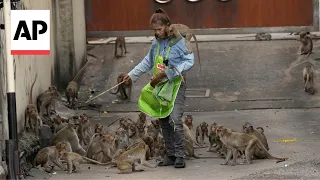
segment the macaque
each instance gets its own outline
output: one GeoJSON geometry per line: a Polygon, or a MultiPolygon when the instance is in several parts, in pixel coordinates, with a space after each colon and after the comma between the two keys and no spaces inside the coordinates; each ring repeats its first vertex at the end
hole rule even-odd
{"type": "Polygon", "coordinates": [[[26,108],[25,111],[25,127],[27,131],[31,131],[35,133],[38,137],[39,135],[39,129],[41,129],[42,125],[43,124],[41,119],[38,113],[36,105],[33,104],[32,93],[33,88],[37,78],[37,73],[35,77],[35,78],[31,86],[29,97],[29,103],[26,108]]]}
{"type": "Polygon", "coordinates": [[[252,135],[240,132],[235,132],[230,129],[220,126],[217,129],[217,134],[220,138],[220,139],[227,148],[228,152],[225,161],[226,162],[220,165],[227,165],[232,155],[233,159],[231,166],[234,166],[238,163],[236,162],[238,155],[238,151],[245,152],[245,156],[246,158],[245,162],[250,165],[252,162],[251,158],[252,158],[254,151],[255,153],[256,148],[258,148],[266,154],[266,158],[269,159],[276,159],[278,164],[278,162],[280,162],[284,161],[289,158],[283,158],[275,157],[268,153],[268,152],[264,146],[258,138],[252,135]]]}
{"type": "Polygon", "coordinates": [[[114,57],[118,58],[122,56],[127,53],[129,53],[126,48],[126,46],[125,37],[123,36],[118,36],[115,41],[115,48],[114,57]],[[119,54],[118,56],[118,48],[120,48],[121,52],[120,56],[119,54]],[[124,51],[126,52],[123,53],[123,51],[124,51]]]}
{"type": "Polygon", "coordinates": [[[181,36],[185,37],[185,43],[187,47],[188,50],[184,53],[187,54],[191,53],[193,52],[190,40],[191,40],[192,36],[193,37],[196,43],[197,52],[198,56],[200,69],[201,69],[201,64],[199,51],[197,38],[196,37],[195,35],[189,27],[183,24],[172,24],[168,27],[167,32],[168,36],[174,36],[176,39],[169,45],[172,46],[178,42],[181,38],[181,36]]]}
{"type": "Polygon", "coordinates": [[[308,63],[303,69],[303,73],[304,87],[304,91],[310,93],[312,96],[315,92],[314,83],[315,73],[314,66],[310,63],[308,63]],[[308,86],[309,83],[309,88],[308,86]]]}
{"type": "Polygon", "coordinates": [[[60,161],[59,152],[68,150],[67,149],[67,145],[64,141],[56,143],[56,146],[52,146],[46,147],[40,150],[37,154],[34,160],[34,163],[37,168],[41,169],[40,167],[44,167],[42,169],[45,171],[49,173],[51,173],[56,165],[57,166],[62,170],[65,171],[67,170],[60,161]]]}
{"type": "Polygon", "coordinates": [[[300,36],[299,40],[301,43],[301,45],[298,52],[299,55],[303,55],[307,54],[306,58],[307,57],[312,53],[313,48],[313,44],[312,39],[308,36],[309,32],[300,32],[299,35],[300,36]]]}
{"type": "MultiPolygon", "coordinates": [[[[110,93],[115,94],[120,93],[120,96],[122,100],[126,100],[124,99],[130,100],[131,98],[132,88],[132,84],[133,84],[131,79],[127,81],[126,81],[119,85],[116,92],[112,92],[110,93]]],[[[125,74],[126,73],[121,73],[117,78],[117,82],[118,84],[122,82],[124,78],[125,74]]]]}
{"type": "Polygon", "coordinates": [[[200,142],[200,146],[203,146],[204,144],[204,139],[205,137],[209,138],[208,135],[208,124],[205,122],[203,122],[197,127],[196,132],[196,140],[199,144],[198,137],[201,136],[200,139],[201,137],[200,142]]]}

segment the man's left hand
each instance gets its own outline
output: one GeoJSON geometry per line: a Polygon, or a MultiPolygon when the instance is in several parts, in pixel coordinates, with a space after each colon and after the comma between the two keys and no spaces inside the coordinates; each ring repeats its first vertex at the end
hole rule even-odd
{"type": "Polygon", "coordinates": [[[162,79],[166,77],[166,73],[164,71],[162,72],[157,73],[155,77],[151,79],[150,85],[154,88],[162,79]]]}

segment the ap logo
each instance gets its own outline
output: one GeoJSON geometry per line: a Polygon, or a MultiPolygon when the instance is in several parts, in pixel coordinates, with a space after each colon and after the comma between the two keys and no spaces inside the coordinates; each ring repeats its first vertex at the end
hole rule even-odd
{"type": "Polygon", "coordinates": [[[50,55],[50,10],[11,10],[11,55],[50,55]]]}

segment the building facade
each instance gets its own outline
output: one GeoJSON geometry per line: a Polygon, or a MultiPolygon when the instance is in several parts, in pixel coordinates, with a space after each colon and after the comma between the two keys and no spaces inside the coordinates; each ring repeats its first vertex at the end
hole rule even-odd
{"type": "Polygon", "coordinates": [[[230,34],[243,33],[272,32],[286,32],[304,30],[315,31],[319,31],[319,0],[136,0],[132,1],[124,0],[111,1],[101,0],[86,0],[86,29],[88,37],[99,36],[115,36],[123,33],[128,36],[145,35],[151,35],[149,23],[149,19],[153,12],[158,8],[163,8],[169,15],[173,23],[180,23],[185,24],[196,31],[197,34],[230,34]]]}

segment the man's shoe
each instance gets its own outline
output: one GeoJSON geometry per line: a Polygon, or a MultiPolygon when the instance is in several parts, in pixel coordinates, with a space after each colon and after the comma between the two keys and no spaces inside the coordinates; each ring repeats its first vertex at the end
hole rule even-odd
{"type": "Polygon", "coordinates": [[[165,156],[164,160],[159,163],[158,166],[171,166],[175,164],[175,162],[176,158],[173,156],[165,156]]]}
{"type": "Polygon", "coordinates": [[[179,157],[177,157],[174,163],[174,167],[177,168],[185,168],[185,162],[183,158],[179,157]]]}

